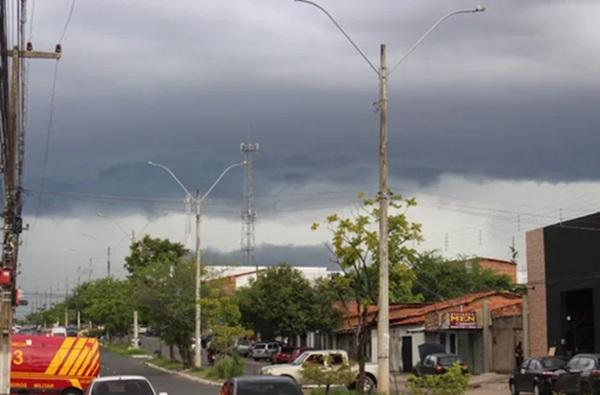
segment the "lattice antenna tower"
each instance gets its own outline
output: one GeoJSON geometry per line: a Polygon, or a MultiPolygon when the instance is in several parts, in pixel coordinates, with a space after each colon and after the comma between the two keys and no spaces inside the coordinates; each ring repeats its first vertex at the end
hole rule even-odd
{"type": "MultiPolygon", "coordinates": [[[[241,218],[242,225],[241,232],[241,250],[244,255],[245,265],[250,266],[256,265],[254,254],[255,238],[255,226],[256,214],[254,206],[253,164],[253,154],[259,150],[259,143],[241,143],[240,148],[244,156],[245,161],[244,174],[244,194],[241,218]]],[[[258,266],[256,266],[257,273],[258,275],[258,266]]]]}

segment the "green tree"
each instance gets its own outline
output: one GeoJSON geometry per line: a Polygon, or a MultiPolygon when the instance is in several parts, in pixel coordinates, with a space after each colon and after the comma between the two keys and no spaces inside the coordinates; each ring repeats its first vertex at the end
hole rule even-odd
{"type": "Polygon", "coordinates": [[[121,280],[110,277],[80,284],[74,291],[72,296],[67,299],[68,310],[81,311],[83,321],[91,321],[98,325],[103,325],[109,334],[115,336],[127,335],[132,323],[134,304],[132,297],[132,288],[131,283],[127,280],[121,280]]]}
{"type": "Polygon", "coordinates": [[[136,269],[135,282],[135,298],[138,306],[145,307],[147,319],[151,326],[158,331],[163,341],[170,346],[177,346],[183,363],[184,367],[191,367],[192,358],[191,347],[191,341],[195,326],[195,265],[193,261],[180,258],[174,261],[172,256],[164,255],[159,255],[150,260],[145,266],[136,269]]]}
{"type": "Polygon", "coordinates": [[[303,276],[301,272],[286,264],[283,264],[266,269],[249,287],[241,288],[237,293],[238,301],[243,323],[250,328],[261,334],[263,338],[272,338],[276,336],[287,336],[302,335],[313,330],[329,331],[333,329],[335,312],[332,308],[332,300],[327,301],[324,295],[319,295],[311,285],[303,276]],[[322,306],[328,306],[324,310],[322,306]]]}
{"type": "Polygon", "coordinates": [[[514,289],[511,278],[480,266],[476,259],[470,258],[461,258],[454,260],[449,260],[437,253],[431,251],[413,257],[413,270],[416,276],[413,287],[413,293],[423,295],[426,301],[437,301],[454,298],[475,292],[490,291],[510,291],[514,289]]]}
{"type": "MultiPolygon", "coordinates": [[[[343,275],[332,278],[330,286],[334,289],[346,311],[350,311],[349,302],[353,302],[358,314],[359,322],[355,332],[358,342],[354,354],[358,356],[359,368],[358,388],[363,388],[366,347],[370,337],[370,330],[374,323],[376,317],[368,315],[368,307],[377,304],[378,290],[379,256],[379,243],[377,227],[379,215],[378,200],[368,199],[361,194],[362,204],[357,214],[353,217],[344,217],[334,214],[327,217],[324,222],[332,236],[330,249],[343,275]]],[[[390,286],[390,301],[395,302],[409,302],[421,300],[412,291],[414,275],[408,264],[415,255],[414,249],[407,246],[407,242],[421,240],[421,225],[408,220],[406,213],[407,209],[417,204],[414,199],[403,199],[401,195],[389,194],[389,204],[388,223],[390,286]]],[[[312,226],[313,231],[321,225],[317,223],[312,226]]]]}
{"type": "Polygon", "coordinates": [[[146,234],[141,240],[133,242],[130,247],[130,255],[125,258],[125,267],[131,275],[135,274],[138,270],[144,268],[157,261],[164,262],[168,264],[179,262],[181,258],[187,255],[189,251],[181,244],[172,242],[167,239],[153,238],[146,234]]]}

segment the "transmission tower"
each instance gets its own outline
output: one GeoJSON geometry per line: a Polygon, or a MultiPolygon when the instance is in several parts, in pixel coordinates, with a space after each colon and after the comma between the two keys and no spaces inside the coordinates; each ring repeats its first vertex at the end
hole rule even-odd
{"type": "Polygon", "coordinates": [[[244,196],[241,217],[242,221],[241,236],[241,250],[244,255],[246,266],[256,265],[256,272],[258,276],[258,268],[254,256],[255,234],[255,225],[256,213],[254,207],[253,167],[253,154],[259,150],[259,143],[241,143],[240,148],[245,158],[244,196]]]}

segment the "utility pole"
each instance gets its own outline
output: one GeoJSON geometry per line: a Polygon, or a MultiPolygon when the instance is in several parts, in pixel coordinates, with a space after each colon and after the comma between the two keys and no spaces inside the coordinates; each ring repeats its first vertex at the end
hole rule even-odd
{"type": "Polygon", "coordinates": [[[107,248],[107,277],[111,278],[111,248],[109,245],[107,248]]]}
{"type": "Polygon", "coordinates": [[[386,50],[386,46],[381,43],[380,52],[380,69],[379,73],[380,87],[379,109],[380,115],[380,139],[379,156],[380,174],[378,198],[379,204],[379,283],[377,328],[378,342],[377,352],[378,356],[378,390],[384,394],[389,394],[389,278],[388,233],[388,164],[387,149],[388,139],[387,135],[388,127],[387,112],[388,108],[387,85],[386,50]]]}
{"type": "Polygon", "coordinates": [[[254,254],[255,238],[255,224],[256,214],[254,206],[253,165],[252,167],[253,155],[260,148],[258,143],[241,143],[240,148],[244,155],[245,162],[244,171],[244,197],[241,217],[242,221],[241,249],[245,257],[245,266],[256,266],[256,275],[258,278],[258,265],[255,260],[254,254]]]}
{"type": "Polygon", "coordinates": [[[22,179],[24,155],[24,124],[23,113],[25,101],[23,99],[22,58],[52,59],[59,60],[61,49],[58,44],[54,53],[33,51],[30,43],[25,47],[24,34],[25,0],[22,0],[14,6],[19,8],[19,12],[22,17],[20,21],[20,41],[9,51],[6,35],[7,17],[6,1],[0,4],[0,19],[3,26],[1,39],[2,45],[0,79],[2,83],[2,92],[10,92],[9,97],[3,96],[0,109],[2,116],[2,146],[1,165],[4,181],[4,213],[2,255],[0,263],[0,273],[3,280],[0,286],[0,395],[10,394],[11,335],[13,316],[16,300],[16,281],[20,235],[23,229],[22,222],[22,179]],[[10,56],[11,63],[10,87],[8,87],[8,60],[10,56]]]}
{"type": "Polygon", "coordinates": [[[65,280],[65,289],[64,308],[64,324],[65,328],[68,326],[69,322],[68,307],[67,303],[69,290],[68,283],[68,277],[66,277],[65,280]]]}
{"type": "Polygon", "coordinates": [[[201,244],[201,235],[200,231],[201,223],[201,209],[202,199],[199,190],[196,190],[196,194],[194,198],[196,217],[196,243],[195,248],[196,270],[195,299],[195,303],[196,307],[195,312],[195,367],[199,368],[202,367],[201,332],[201,252],[200,248],[201,244]]]}

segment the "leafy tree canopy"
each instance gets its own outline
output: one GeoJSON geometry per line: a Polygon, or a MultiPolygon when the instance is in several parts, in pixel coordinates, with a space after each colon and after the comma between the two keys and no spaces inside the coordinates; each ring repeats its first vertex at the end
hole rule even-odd
{"type": "Polygon", "coordinates": [[[135,274],[139,269],[149,266],[151,263],[159,261],[169,264],[176,263],[190,252],[181,244],[172,242],[167,239],[153,238],[146,234],[141,240],[133,242],[130,247],[130,255],[125,258],[125,267],[131,275],[135,274]]]}
{"type": "Polygon", "coordinates": [[[414,257],[412,266],[416,277],[412,291],[416,294],[423,295],[426,301],[437,301],[459,297],[473,292],[513,290],[514,286],[510,277],[506,275],[499,274],[489,269],[481,267],[477,260],[472,258],[460,258],[456,260],[449,260],[434,251],[425,253],[414,257]]]}

